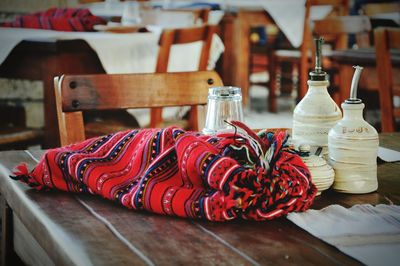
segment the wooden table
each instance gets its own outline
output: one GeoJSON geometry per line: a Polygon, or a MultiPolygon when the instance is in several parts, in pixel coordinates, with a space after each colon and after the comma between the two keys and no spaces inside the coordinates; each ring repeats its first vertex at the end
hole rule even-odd
{"type": "Polygon", "coordinates": [[[64,74],[86,74],[105,73],[101,63],[95,51],[84,40],[68,40],[43,39],[39,40],[29,40],[23,41],[16,46],[0,66],[0,77],[21,79],[38,80],[43,81],[44,89],[44,108],[45,130],[45,138],[44,147],[46,148],[59,146],[59,134],[55,109],[54,83],[53,81],[54,77],[64,74]]]}
{"type": "MultiPolygon", "coordinates": [[[[353,65],[359,65],[365,68],[364,69],[359,82],[359,88],[378,91],[378,80],[376,68],[376,58],[375,47],[371,48],[367,48],[343,50],[333,51],[330,57],[335,65],[337,66],[339,73],[339,95],[338,104],[342,103],[345,99],[349,98],[351,83],[354,72],[353,65]]],[[[393,55],[392,60],[394,66],[400,66],[400,54],[397,53],[393,55]]],[[[397,69],[393,69],[393,71],[398,71],[399,73],[394,73],[395,84],[400,84],[400,71],[397,69]]]]}
{"type": "MultiPolygon", "coordinates": [[[[2,252],[4,265],[11,265],[14,252],[24,261],[36,265],[57,264],[106,265],[180,265],[184,264],[213,265],[247,265],[292,264],[334,265],[341,264],[352,265],[360,263],[342,253],[335,248],[310,235],[284,218],[263,222],[239,221],[219,223],[170,217],[149,213],[132,211],[97,196],[72,194],[54,191],[46,192],[37,192],[9,178],[10,170],[21,161],[27,162],[30,169],[34,167],[43,150],[29,153],[22,151],[0,152],[0,189],[4,199],[2,252]]],[[[400,162],[378,164],[379,192],[359,195],[340,194],[333,191],[328,191],[317,197],[312,208],[320,208],[335,203],[348,207],[358,203],[400,203],[400,180],[398,176],[400,169],[400,162]]],[[[380,140],[382,146],[400,151],[400,133],[382,134],[380,140]]]]}

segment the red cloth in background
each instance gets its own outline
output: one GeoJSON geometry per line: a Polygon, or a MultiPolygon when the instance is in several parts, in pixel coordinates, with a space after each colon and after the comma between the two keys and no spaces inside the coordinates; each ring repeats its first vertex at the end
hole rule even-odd
{"type": "Polygon", "coordinates": [[[97,138],[90,139],[80,143],[47,151],[32,173],[22,163],[12,178],[23,182],[39,190],[46,189],[58,189],[70,192],[96,194],[110,200],[116,201],[128,208],[151,211],[156,213],[191,218],[199,218],[214,221],[224,221],[238,218],[254,220],[268,220],[284,215],[289,212],[306,210],[312,203],[317,191],[311,180],[310,174],[300,157],[285,144],[287,139],[286,132],[262,132],[257,135],[240,122],[232,122],[237,126],[238,132],[223,133],[216,136],[207,136],[194,132],[187,132],[174,127],[163,129],[145,129],[125,131],[97,138]]]}
{"type": "Polygon", "coordinates": [[[105,20],[99,17],[93,15],[88,9],[70,8],[50,8],[48,10],[27,15],[19,16],[13,21],[1,23],[0,26],[5,27],[31,28],[38,29],[42,29],[62,31],[93,31],[93,26],[99,24],[106,24],[105,20]]]}

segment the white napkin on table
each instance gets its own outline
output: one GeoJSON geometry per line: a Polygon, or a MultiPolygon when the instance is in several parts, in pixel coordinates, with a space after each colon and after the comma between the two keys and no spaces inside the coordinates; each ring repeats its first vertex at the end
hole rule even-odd
{"type": "Polygon", "coordinates": [[[313,235],[334,246],[346,254],[354,258],[367,265],[399,265],[400,259],[400,206],[396,205],[380,205],[374,206],[367,204],[356,205],[348,209],[338,205],[332,205],[320,210],[311,210],[301,213],[291,213],[286,217],[300,227],[313,235]]]}
{"type": "Polygon", "coordinates": [[[393,162],[400,161],[400,152],[382,147],[379,147],[378,150],[378,157],[382,159],[383,161],[388,162],[393,162]]]}

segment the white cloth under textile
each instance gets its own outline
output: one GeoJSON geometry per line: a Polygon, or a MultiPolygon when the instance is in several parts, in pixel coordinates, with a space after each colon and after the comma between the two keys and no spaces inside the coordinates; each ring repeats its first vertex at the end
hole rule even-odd
{"type": "MultiPolygon", "coordinates": [[[[110,74],[119,73],[148,73],[155,72],[156,63],[158,52],[158,41],[160,36],[160,32],[118,34],[103,32],[66,32],[46,30],[11,28],[0,28],[0,64],[5,60],[8,55],[17,44],[23,40],[36,39],[34,40],[47,39],[82,39],[86,41],[97,54],[106,72],[110,74]]],[[[202,42],[198,42],[185,45],[178,45],[172,47],[170,62],[168,69],[170,71],[192,71],[197,69],[202,42]]],[[[214,34],[211,47],[209,65],[209,69],[213,69],[216,62],[224,50],[224,46],[220,38],[214,34]]]]}
{"type": "Polygon", "coordinates": [[[374,206],[367,204],[356,205],[348,209],[338,205],[332,205],[320,210],[309,210],[303,213],[292,213],[288,215],[288,219],[311,234],[336,247],[343,252],[367,265],[383,265],[387,266],[394,265],[399,265],[400,259],[400,206],[396,205],[380,205],[374,206]]]}

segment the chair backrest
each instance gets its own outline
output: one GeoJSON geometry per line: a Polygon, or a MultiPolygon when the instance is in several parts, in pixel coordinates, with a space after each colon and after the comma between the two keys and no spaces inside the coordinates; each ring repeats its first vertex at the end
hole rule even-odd
{"type": "MultiPolygon", "coordinates": [[[[400,117],[400,108],[395,108],[393,101],[393,96],[395,95],[400,96],[400,90],[395,88],[392,66],[393,58],[391,54],[395,51],[397,51],[397,55],[400,54],[400,28],[382,28],[374,29],[374,35],[376,55],[379,86],[379,92],[381,116],[382,128],[382,132],[392,132],[396,131],[395,117],[400,117]]],[[[399,56],[397,56],[397,61],[400,61],[399,56]]],[[[399,66],[400,62],[397,63],[399,66]]]]}
{"type": "Polygon", "coordinates": [[[159,52],[157,61],[156,72],[167,72],[169,57],[172,45],[179,44],[184,44],[191,43],[199,41],[203,42],[198,70],[207,70],[208,60],[210,53],[211,43],[213,35],[217,30],[216,26],[210,25],[204,25],[199,27],[186,28],[172,29],[167,29],[163,30],[159,43],[159,52]]]}
{"type": "Polygon", "coordinates": [[[370,47],[369,35],[371,31],[371,26],[370,19],[366,16],[336,16],[334,17],[329,17],[325,19],[319,20],[314,21],[313,35],[318,36],[322,36],[334,46],[332,48],[336,50],[345,49],[349,49],[348,40],[349,34],[356,34],[357,43],[359,47],[370,47]]]}
{"type": "MultiPolygon", "coordinates": [[[[60,142],[62,146],[85,140],[84,124],[82,111],[91,110],[102,110],[175,106],[190,105],[188,106],[206,105],[207,101],[208,89],[211,86],[223,86],[221,79],[217,73],[213,71],[199,71],[197,72],[157,73],[143,74],[105,74],[83,75],[65,75],[54,78],[55,88],[58,123],[60,134],[60,142]]],[[[198,122],[197,118],[190,121],[194,123],[198,122]]]]}
{"type": "Polygon", "coordinates": [[[364,15],[371,16],[384,13],[400,12],[400,3],[398,2],[385,2],[381,3],[370,3],[362,5],[362,10],[364,15]]]}
{"type": "MultiPolygon", "coordinates": [[[[156,68],[156,73],[162,73],[167,72],[171,49],[172,46],[176,44],[184,44],[202,41],[203,43],[201,50],[199,64],[197,70],[202,71],[207,70],[208,61],[210,53],[212,38],[217,29],[216,26],[210,25],[202,25],[204,26],[190,28],[168,29],[163,30],[159,44],[159,50],[156,68]]],[[[159,127],[162,121],[162,108],[151,108],[151,114],[150,127],[159,127]]],[[[191,108],[191,117],[196,117],[196,108],[191,108]]],[[[198,130],[195,123],[188,123],[194,127],[188,129],[194,130],[198,130]]],[[[187,60],[191,60],[189,57],[187,60]]]]}

